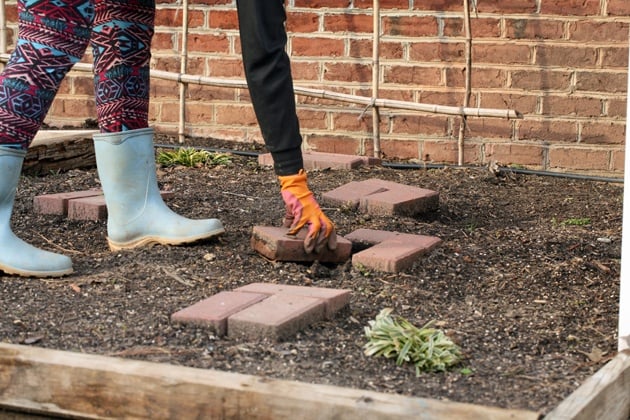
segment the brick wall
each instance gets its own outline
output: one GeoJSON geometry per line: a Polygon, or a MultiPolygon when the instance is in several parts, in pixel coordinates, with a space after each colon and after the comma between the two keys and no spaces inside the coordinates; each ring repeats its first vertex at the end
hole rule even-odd
{"type": "MultiPolygon", "coordinates": [[[[623,171],[630,9],[630,0],[478,0],[478,14],[472,16],[473,62],[471,107],[515,109],[524,115],[520,120],[469,117],[464,162],[482,164],[493,160],[538,169],[620,175],[623,171]]],[[[382,28],[380,97],[415,102],[460,106],[464,97],[465,40],[463,8],[461,0],[381,0],[382,28]]],[[[372,0],[288,0],[289,46],[296,85],[371,97],[372,29],[372,0]]],[[[189,9],[188,74],[243,79],[234,0],[192,1],[189,9]]],[[[431,162],[457,162],[459,117],[383,108],[381,112],[381,147],[386,159],[400,158],[431,162]]],[[[298,96],[300,118],[306,147],[314,150],[354,154],[372,154],[372,113],[363,106],[298,96]]],[[[246,89],[190,85],[187,97],[187,134],[245,141],[261,141],[246,89]]],[[[179,74],[182,12],[176,0],[158,2],[157,25],[153,48],[153,67],[179,74]]],[[[94,115],[90,78],[74,72],[65,81],[46,122],[55,125],[77,125],[94,115]]],[[[151,124],[161,131],[177,134],[179,109],[178,88],[175,82],[156,79],[152,81],[151,124]]],[[[15,30],[15,2],[6,3],[9,28],[15,30]]]]}

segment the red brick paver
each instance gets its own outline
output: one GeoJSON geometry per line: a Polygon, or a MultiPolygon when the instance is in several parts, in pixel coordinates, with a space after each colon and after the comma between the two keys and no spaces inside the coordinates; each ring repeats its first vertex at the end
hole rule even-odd
{"type": "Polygon", "coordinates": [[[387,191],[388,189],[380,185],[363,181],[352,181],[344,185],[331,191],[327,192],[322,195],[322,201],[333,205],[344,206],[356,209],[361,205],[361,200],[371,195],[387,191]]]}
{"type": "Polygon", "coordinates": [[[361,266],[380,271],[396,273],[404,270],[410,267],[422,257],[433,250],[441,244],[442,240],[436,237],[365,229],[361,229],[345,236],[354,243],[374,245],[353,255],[352,262],[354,266],[361,266]]]}
{"type": "Polygon", "coordinates": [[[270,295],[255,293],[243,293],[224,291],[210,297],[175,313],[171,317],[171,321],[182,323],[190,323],[200,325],[209,325],[214,328],[217,335],[222,336],[227,333],[227,323],[228,317],[242,310],[267,298],[270,295]]]}
{"type": "Polygon", "coordinates": [[[274,340],[280,340],[296,333],[310,324],[322,320],[325,314],[324,304],[322,300],[310,297],[286,294],[280,294],[272,296],[233,315],[228,318],[228,335],[232,337],[241,337],[249,340],[267,338],[274,340]]]}
{"type": "Polygon", "coordinates": [[[332,319],[335,313],[348,305],[350,301],[350,290],[263,283],[253,283],[228,292],[221,292],[173,314],[171,320],[178,323],[210,326],[219,335],[226,335],[248,339],[266,339],[277,340],[285,338],[313,323],[325,319],[332,319]]]}
{"type": "Polygon", "coordinates": [[[362,244],[372,246],[401,235],[399,232],[396,232],[380,230],[361,228],[363,229],[358,229],[349,234],[344,236],[344,238],[350,241],[354,244],[356,243],[362,245],[362,244]]]}
{"type": "Polygon", "coordinates": [[[435,191],[378,179],[370,179],[363,181],[354,181],[328,192],[322,194],[322,202],[332,205],[343,206],[349,206],[370,214],[411,216],[437,210],[439,203],[439,193],[435,191]]]}
{"type": "Polygon", "coordinates": [[[280,294],[289,294],[293,295],[317,298],[322,300],[324,304],[326,318],[331,319],[335,313],[350,303],[350,290],[344,289],[337,289],[314,287],[309,287],[289,285],[283,285],[267,283],[252,283],[238,288],[234,291],[269,295],[280,294]]]}
{"type": "Polygon", "coordinates": [[[269,259],[277,261],[292,261],[301,262],[316,261],[334,263],[340,263],[349,259],[351,254],[352,248],[351,242],[338,235],[337,240],[337,247],[334,251],[326,248],[319,253],[315,253],[307,254],[304,250],[303,239],[306,233],[304,228],[296,237],[287,235],[289,228],[262,226],[255,226],[252,233],[251,242],[252,248],[269,259]]]}
{"type": "MultiPolygon", "coordinates": [[[[107,217],[107,210],[104,196],[101,190],[88,190],[66,193],[62,193],[41,195],[34,198],[34,209],[37,213],[44,214],[49,214],[62,215],[74,220],[94,220],[92,221],[105,220],[107,217]]],[[[168,191],[161,191],[162,198],[165,199],[172,197],[175,193],[168,191]]]]}
{"type": "MultiPolygon", "coordinates": [[[[341,154],[328,153],[309,151],[303,151],[304,170],[325,169],[355,169],[363,165],[380,165],[381,160],[376,158],[361,156],[341,154]]],[[[263,166],[273,166],[273,160],[271,154],[259,154],[258,163],[263,166]]]]}
{"type": "Polygon", "coordinates": [[[92,190],[40,195],[35,197],[33,203],[35,213],[46,214],[51,214],[65,216],[68,214],[68,204],[70,200],[89,197],[98,196],[103,194],[101,190],[94,189],[96,190],[92,190]]]}
{"type": "Polygon", "coordinates": [[[68,202],[67,218],[74,220],[94,220],[92,221],[105,220],[107,217],[107,210],[104,195],[95,196],[73,199],[68,202]]]}

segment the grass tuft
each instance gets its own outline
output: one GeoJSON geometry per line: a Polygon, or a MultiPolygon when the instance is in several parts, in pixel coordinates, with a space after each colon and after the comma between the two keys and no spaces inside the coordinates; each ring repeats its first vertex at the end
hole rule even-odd
{"type": "Polygon", "coordinates": [[[197,150],[193,148],[180,148],[175,150],[160,151],[157,156],[157,161],[160,165],[167,166],[175,166],[179,165],[189,167],[217,166],[218,165],[228,165],[232,163],[230,155],[222,153],[213,153],[203,150],[197,150]]]}
{"type": "Polygon", "coordinates": [[[565,220],[560,224],[567,226],[567,225],[572,226],[584,226],[592,224],[590,218],[570,218],[565,220]]]}
{"type": "Polygon", "coordinates": [[[405,319],[399,316],[391,317],[392,308],[385,308],[377,315],[375,320],[369,322],[369,326],[364,328],[368,341],[364,346],[364,353],[368,356],[383,356],[387,358],[396,358],[396,362],[399,366],[406,362],[414,364],[417,377],[422,372],[444,371],[460,362],[462,357],[460,348],[455,344],[440,330],[433,328],[431,321],[421,328],[418,328],[405,319]]]}

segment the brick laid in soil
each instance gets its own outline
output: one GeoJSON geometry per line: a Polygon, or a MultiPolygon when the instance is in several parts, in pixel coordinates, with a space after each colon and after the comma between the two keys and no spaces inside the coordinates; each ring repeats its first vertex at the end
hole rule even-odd
{"type": "Polygon", "coordinates": [[[305,234],[305,228],[296,236],[288,236],[289,228],[265,226],[255,226],[252,233],[251,242],[252,248],[269,259],[276,261],[286,261],[301,262],[318,261],[326,263],[340,263],[344,262],[350,258],[352,247],[351,242],[338,235],[337,238],[337,246],[335,250],[331,250],[326,247],[319,253],[313,253],[307,254],[304,249],[303,239],[305,234]]]}
{"type": "Polygon", "coordinates": [[[251,340],[258,340],[266,338],[273,340],[280,340],[291,336],[311,324],[325,318],[325,303],[320,299],[310,297],[286,294],[279,294],[272,296],[233,315],[228,318],[228,336],[251,340]]]}

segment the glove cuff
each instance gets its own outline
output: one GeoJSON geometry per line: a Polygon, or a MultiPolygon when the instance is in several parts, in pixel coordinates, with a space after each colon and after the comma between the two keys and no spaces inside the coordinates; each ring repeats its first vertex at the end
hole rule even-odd
{"type": "Polygon", "coordinates": [[[298,173],[294,175],[278,176],[278,179],[281,185],[281,190],[285,190],[290,188],[301,187],[307,189],[307,175],[304,169],[300,169],[298,173]]]}

